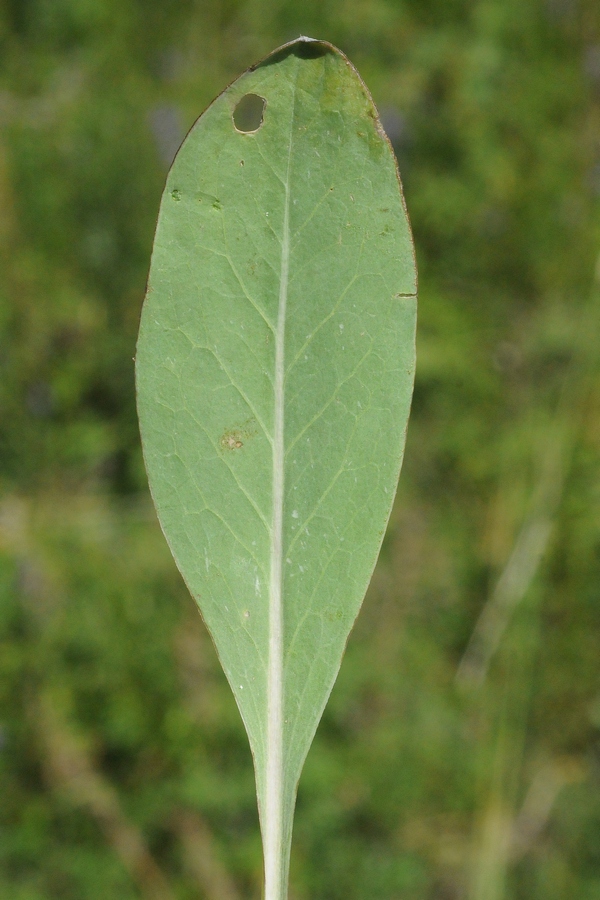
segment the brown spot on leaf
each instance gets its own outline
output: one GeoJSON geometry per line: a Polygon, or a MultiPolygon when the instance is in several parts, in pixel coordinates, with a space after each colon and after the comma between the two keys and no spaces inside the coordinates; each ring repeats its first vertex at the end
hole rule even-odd
{"type": "Polygon", "coordinates": [[[239,449],[243,446],[240,433],[236,431],[226,431],[222,436],[220,442],[222,449],[232,450],[239,449]]]}
{"type": "Polygon", "coordinates": [[[244,442],[256,435],[256,422],[252,417],[240,425],[225,429],[221,437],[219,442],[222,449],[228,451],[233,451],[241,449],[244,445],[244,442]]]}

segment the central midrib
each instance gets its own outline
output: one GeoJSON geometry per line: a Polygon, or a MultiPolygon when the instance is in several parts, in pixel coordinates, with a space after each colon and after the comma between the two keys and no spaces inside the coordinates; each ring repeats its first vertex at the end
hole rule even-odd
{"type": "Polygon", "coordinates": [[[273,425],[273,463],[272,524],[270,554],[269,627],[267,690],[267,739],[265,799],[265,900],[279,900],[279,888],[282,862],[283,739],[283,541],[284,471],[284,395],[285,367],[285,330],[289,272],[290,236],[289,222],[290,202],[290,176],[292,149],[292,135],[296,91],[294,85],[286,176],[282,234],[280,278],[277,321],[275,336],[274,416],[273,425]]]}

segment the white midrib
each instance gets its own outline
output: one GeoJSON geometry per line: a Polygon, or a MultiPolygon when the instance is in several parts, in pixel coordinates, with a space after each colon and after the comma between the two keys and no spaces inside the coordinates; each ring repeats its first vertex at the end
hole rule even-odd
{"type": "Polygon", "coordinates": [[[275,367],[274,390],[272,524],[270,554],[269,627],[267,690],[267,735],[264,840],[265,882],[265,900],[284,900],[281,894],[281,869],[283,862],[283,710],[283,524],[284,489],[284,422],[285,330],[289,272],[290,238],[289,222],[290,192],[290,172],[292,133],[291,127],[285,189],[278,312],[275,339],[275,367]]]}

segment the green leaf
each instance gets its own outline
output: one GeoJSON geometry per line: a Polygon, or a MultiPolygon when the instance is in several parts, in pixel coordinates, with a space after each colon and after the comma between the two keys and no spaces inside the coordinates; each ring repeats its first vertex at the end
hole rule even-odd
{"type": "Polygon", "coordinates": [[[295,792],[303,763],[340,665],[344,646],[370,580],[390,512],[400,468],[413,382],[416,274],[412,242],[393,153],[364,84],[345,56],[329,44],[302,38],[279,49],[228,87],[195,123],[172,166],[162,200],[137,351],[138,406],[146,465],[159,519],[178,566],[205,619],[246,726],[254,758],[264,850],[267,900],[285,898],[295,792]]]}

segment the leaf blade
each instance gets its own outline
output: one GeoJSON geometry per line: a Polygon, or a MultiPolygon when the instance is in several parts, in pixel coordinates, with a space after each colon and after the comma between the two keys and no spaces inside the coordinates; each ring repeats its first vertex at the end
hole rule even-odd
{"type": "Polygon", "coordinates": [[[295,791],[300,771],[340,663],[347,636],[362,601],[381,544],[400,468],[413,379],[416,277],[410,233],[393,155],[379,124],[370,96],[344,55],[326,43],[301,41],[285,46],[234,82],[198,120],[173,164],[161,206],[137,354],[138,403],[145,459],[159,518],[178,565],[205,618],[246,725],[254,757],[265,852],[267,900],[284,897],[295,791]],[[238,101],[252,92],[266,99],[261,126],[252,133],[239,133],[232,119],[238,101]]]}

